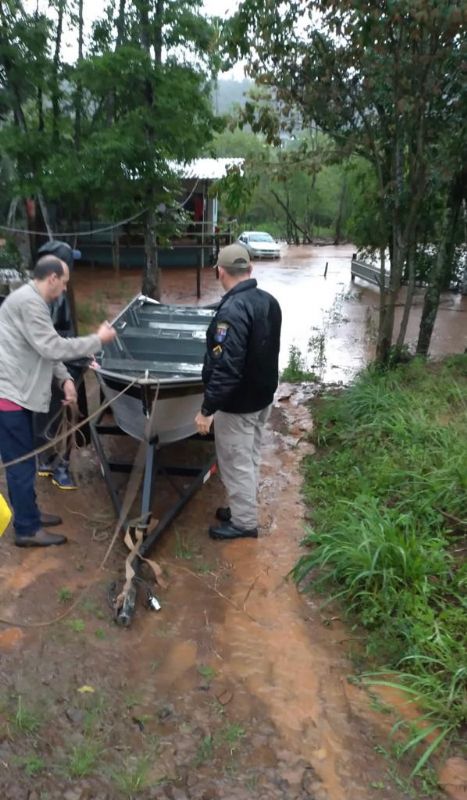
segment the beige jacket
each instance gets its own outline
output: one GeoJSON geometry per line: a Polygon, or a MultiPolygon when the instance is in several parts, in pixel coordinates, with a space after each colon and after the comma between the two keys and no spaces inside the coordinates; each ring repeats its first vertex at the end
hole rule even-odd
{"type": "Polygon", "coordinates": [[[14,402],[27,409],[37,412],[48,412],[50,403],[53,376],[61,383],[70,376],[62,362],[89,356],[98,352],[102,349],[101,341],[96,334],[74,338],[64,338],[57,334],[53,326],[48,305],[40,295],[34,282],[30,281],[7,296],[0,308],[0,397],[14,402]]]}

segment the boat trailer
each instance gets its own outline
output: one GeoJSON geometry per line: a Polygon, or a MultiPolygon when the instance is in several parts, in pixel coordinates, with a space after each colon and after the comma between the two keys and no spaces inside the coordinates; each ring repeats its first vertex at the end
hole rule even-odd
{"type": "MultiPolygon", "coordinates": [[[[175,519],[198,489],[202,487],[217,470],[214,450],[203,463],[197,466],[169,465],[163,463],[161,457],[166,447],[159,447],[158,436],[153,436],[140,444],[142,479],[141,501],[140,508],[141,513],[135,526],[140,537],[139,546],[127,560],[127,579],[125,591],[120,594],[121,601],[118,607],[114,607],[116,623],[123,627],[129,627],[135,613],[139,584],[144,583],[140,576],[141,566],[159,538],[175,519]],[[152,528],[150,526],[154,496],[157,492],[159,475],[166,478],[178,494],[178,498],[165,512],[152,528]],[[175,477],[190,478],[189,483],[181,490],[173,479],[175,477]]],[[[132,541],[129,531],[132,524],[124,507],[123,499],[114,479],[114,474],[121,473],[131,475],[137,466],[134,462],[114,460],[107,456],[103,441],[107,437],[123,436],[133,439],[117,425],[103,420],[104,416],[109,411],[105,410],[90,425],[91,438],[99,460],[101,469],[114,509],[124,529],[128,529],[125,541],[130,549],[132,541]]],[[[183,441],[202,442],[213,442],[214,435],[202,436],[195,434],[183,441]]],[[[148,605],[155,610],[160,610],[160,603],[155,595],[148,591],[148,605]]],[[[148,419],[148,431],[152,428],[150,419],[148,419]]]]}

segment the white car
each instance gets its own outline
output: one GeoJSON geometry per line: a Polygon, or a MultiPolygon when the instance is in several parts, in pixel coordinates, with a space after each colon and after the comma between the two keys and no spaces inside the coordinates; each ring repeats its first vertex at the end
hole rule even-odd
{"type": "Polygon", "coordinates": [[[269,233],[258,231],[243,231],[238,238],[238,242],[244,245],[247,249],[251,258],[262,258],[271,259],[280,258],[281,254],[281,246],[269,233]]]}

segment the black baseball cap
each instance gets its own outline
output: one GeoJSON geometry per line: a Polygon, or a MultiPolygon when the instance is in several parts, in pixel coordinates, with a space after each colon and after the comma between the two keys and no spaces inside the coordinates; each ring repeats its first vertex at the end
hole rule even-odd
{"type": "Polygon", "coordinates": [[[70,269],[73,265],[73,261],[81,258],[81,251],[72,248],[68,243],[57,240],[52,240],[47,242],[39,248],[38,253],[39,257],[46,255],[53,255],[65,262],[70,269]]]}

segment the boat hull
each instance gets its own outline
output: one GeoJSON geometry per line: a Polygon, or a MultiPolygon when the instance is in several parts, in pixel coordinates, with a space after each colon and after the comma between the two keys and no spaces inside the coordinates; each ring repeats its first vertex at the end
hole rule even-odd
{"type": "Polygon", "coordinates": [[[196,433],[194,419],[202,404],[203,390],[201,375],[206,343],[206,330],[214,314],[213,308],[165,305],[141,295],[134,298],[112,323],[118,335],[96,358],[96,373],[106,400],[111,401],[116,424],[126,433],[138,440],[157,441],[160,445],[182,440],[196,433]]]}
{"type": "Polygon", "coordinates": [[[99,382],[106,400],[112,401],[112,410],[116,424],[126,433],[137,440],[157,441],[160,446],[188,438],[196,433],[195,417],[201,406],[203,398],[203,386],[201,382],[191,386],[183,387],[175,385],[131,385],[129,390],[115,400],[128,383],[109,378],[98,373],[99,382]],[[156,403],[151,428],[149,428],[149,415],[153,403],[156,403]]]}

